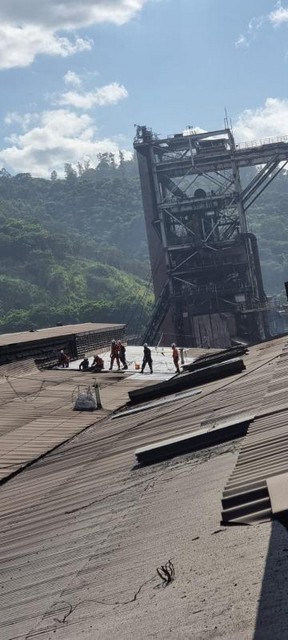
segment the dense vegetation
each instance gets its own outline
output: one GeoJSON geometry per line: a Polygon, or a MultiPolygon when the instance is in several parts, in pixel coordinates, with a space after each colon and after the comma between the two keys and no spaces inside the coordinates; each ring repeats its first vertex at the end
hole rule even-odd
{"type": "Polygon", "coordinates": [[[258,240],[264,285],[267,294],[280,294],[284,302],[284,282],[288,280],[288,175],[281,172],[257,200],[249,212],[248,220],[250,229],[257,236],[258,240]]]}
{"type": "Polygon", "coordinates": [[[76,172],[68,163],[65,167],[65,179],[61,179],[53,172],[50,180],[32,178],[29,174],[19,174],[12,177],[3,169],[0,174],[0,331],[20,330],[53,325],[58,321],[67,322],[103,321],[128,323],[130,331],[140,331],[147,322],[153,302],[153,297],[149,283],[149,264],[138,176],[135,164],[120,157],[120,162],[116,168],[113,156],[102,155],[96,170],[79,164],[76,172]]]}
{"type": "MultiPolygon", "coordinates": [[[[65,178],[59,178],[53,171],[50,180],[32,178],[27,172],[12,177],[3,169],[0,173],[0,332],[26,329],[51,325],[57,322],[113,321],[127,323],[130,332],[140,332],[147,322],[154,301],[149,282],[149,262],[137,167],[135,161],[125,161],[121,155],[118,164],[112,155],[102,154],[97,168],[79,164],[76,171],[69,163],[65,167],[65,178]]],[[[288,279],[288,226],[287,221],[288,199],[288,176],[281,174],[256,202],[249,214],[250,228],[258,237],[266,293],[280,293],[283,289],[283,282],[288,279]]]]}

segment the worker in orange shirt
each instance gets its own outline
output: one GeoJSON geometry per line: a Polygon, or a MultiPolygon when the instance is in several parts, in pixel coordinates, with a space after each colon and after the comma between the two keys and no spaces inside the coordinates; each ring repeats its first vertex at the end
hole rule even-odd
{"type": "Polygon", "coordinates": [[[172,346],[172,356],[176,371],[176,373],[180,373],[179,362],[179,352],[177,348],[175,343],[172,343],[171,348],[172,346]]]}

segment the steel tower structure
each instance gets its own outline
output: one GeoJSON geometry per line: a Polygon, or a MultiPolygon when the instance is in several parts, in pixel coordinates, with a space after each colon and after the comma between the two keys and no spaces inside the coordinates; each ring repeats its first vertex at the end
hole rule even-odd
{"type": "Polygon", "coordinates": [[[264,292],[256,237],[247,230],[246,211],[288,161],[288,140],[265,141],[252,145],[236,146],[231,129],[199,133],[189,129],[185,132],[161,139],[145,126],[137,126],[134,145],[137,155],[156,304],[143,340],[152,343],[162,338],[162,344],[170,344],[173,340],[180,345],[222,347],[229,346],[233,337],[255,342],[268,337],[265,322],[266,297],[264,292]],[[240,168],[262,165],[252,176],[243,189],[240,178],[240,168]]]}

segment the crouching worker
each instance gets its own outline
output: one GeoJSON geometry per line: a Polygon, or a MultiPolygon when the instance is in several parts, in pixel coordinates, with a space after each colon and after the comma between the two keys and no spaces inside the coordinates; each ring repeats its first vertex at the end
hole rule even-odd
{"type": "Polygon", "coordinates": [[[172,356],[174,364],[176,371],[176,373],[180,373],[179,362],[179,352],[177,348],[175,343],[173,343],[171,344],[172,350],[172,356]]]}
{"type": "Polygon", "coordinates": [[[148,347],[147,343],[146,342],[143,346],[144,348],[142,366],[141,371],[142,375],[143,373],[147,363],[150,369],[150,372],[152,375],[153,371],[152,365],[153,363],[151,354],[151,350],[148,347]]]}
{"type": "Polygon", "coordinates": [[[95,354],[94,359],[91,368],[92,371],[97,373],[102,371],[104,368],[104,362],[102,358],[100,356],[96,355],[95,354]]]}
{"type": "Polygon", "coordinates": [[[86,371],[88,370],[89,366],[89,360],[87,356],[84,356],[84,358],[82,362],[81,362],[79,366],[79,370],[86,371]]]}

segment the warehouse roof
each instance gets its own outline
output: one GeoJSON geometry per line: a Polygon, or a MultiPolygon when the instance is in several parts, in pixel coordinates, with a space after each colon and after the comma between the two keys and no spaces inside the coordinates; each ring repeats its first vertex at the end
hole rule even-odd
{"type": "Polygon", "coordinates": [[[122,328],[126,325],[122,324],[92,323],[83,323],[81,324],[75,324],[52,327],[30,331],[19,332],[4,334],[0,334],[0,347],[10,345],[41,340],[85,333],[90,332],[95,332],[99,333],[110,330],[122,328]]]}
{"type": "MultiPolygon", "coordinates": [[[[240,444],[232,442],[149,467],[135,468],[134,451],[139,447],[210,424],[212,429],[220,418],[249,410],[259,412],[286,340],[281,339],[253,347],[245,358],[246,371],[236,376],[206,384],[201,393],[175,399],[174,403],[163,404],[117,419],[107,417],[29,468],[0,488],[0,640],[86,640],[118,638],[124,640],[173,637],[177,638],[237,640],[273,640],[288,637],[287,570],[287,533],[278,522],[268,522],[255,527],[221,527],[221,496],[228,477],[234,470],[240,444]],[[170,561],[175,569],[175,579],[164,589],[160,569],[170,561]]],[[[284,404],[284,380],[274,391],[284,404]]],[[[128,389],[133,376],[111,387],[128,389]]]]}

